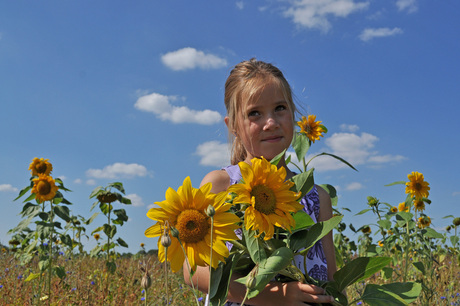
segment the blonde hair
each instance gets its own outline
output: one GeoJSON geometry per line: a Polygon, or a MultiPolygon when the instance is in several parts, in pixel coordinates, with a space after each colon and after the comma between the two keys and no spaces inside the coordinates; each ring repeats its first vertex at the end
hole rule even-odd
{"type": "Polygon", "coordinates": [[[272,64],[257,60],[253,58],[248,61],[244,61],[236,65],[232,70],[225,84],[225,93],[224,100],[227,112],[228,122],[229,139],[232,146],[231,153],[231,163],[234,165],[241,161],[245,160],[247,153],[240,139],[236,135],[238,131],[238,118],[243,118],[248,114],[243,114],[243,110],[246,109],[247,105],[253,101],[257,100],[261,92],[268,83],[275,82],[281,90],[284,97],[288,104],[294,121],[294,115],[296,111],[296,107],[293,100],[291,87],[280,70],[272,64]]]}

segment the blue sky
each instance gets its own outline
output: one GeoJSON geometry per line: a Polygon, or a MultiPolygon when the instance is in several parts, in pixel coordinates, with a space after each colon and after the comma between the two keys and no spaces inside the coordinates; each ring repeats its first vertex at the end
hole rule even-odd
{"type": "MultiPolygon", "coordinates": [[[[0,170],[0,242],[7,243],[9,238],[6,233],[20,221],[21,202],[12,201],[29,180],[28,165],[34,157],[48,158],[54,167],[53,176],[62,178],[71,191],[64,196],[73,203],[72,212],[87,218],[91,215],[89,194],[95,187],[120,180],[135,205],[124,207],[130,219],[117,233],[130,245],[128,251],[137,252],[142,241],[148,249],[156,247],[156,240],[144,237],[144,230],[154,223],[144,215],[154,202],[162,201],[167,187],[177,188],[188,175],[196,188],[206,173],[227,164],[227,131],[224,123],[223,86],[232,66],[252,57],[274,63],[284,72],[304,113],[315,114],[329,130],[328,134],[312,147],[310,153],[333,152],[351,162],[359,171],[343,168],[331,159],[316,159],[316,182],[333,184],[339,191],[339,207],[350,208],[344,220],[358,227],[376,219],[370,215],[352,216],[366,207],[366,197],[370,195],[396,206],[405,199],[404,186],[383,187],[388,183],[403,180],[413,171],[422,172],[429,183],[431,204],[426,211],[439,231],[451,222],[443,216],[457,214],[460,197],[460,166],[456,152],[460,151],[458,129],[460,70],[459,3],[454,1],[398,0],[390,1],[358,0],[172,1],[0,1],[0,125],[1,129],[0,170]]],[[[88,234],[105,219],[101,214],[88,229],[88,234]]],[[[86,243],[90,249],[95,242],[91,239],[86,243]]]]}

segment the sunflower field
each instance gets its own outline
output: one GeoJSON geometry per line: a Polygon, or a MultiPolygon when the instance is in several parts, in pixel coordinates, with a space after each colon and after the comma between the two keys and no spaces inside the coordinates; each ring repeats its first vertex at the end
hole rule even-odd
{"type": "MultiPolygon", "coordinates": [[[[407,181],[398,181],[387,186],[405,185],[404,202],[388,204],[370,195],[358,215],[368,214],[370,223],[359,228],[341,221],[344,213],[351,213],[348,209],[338,207],[336,190],[331,185],[321,185],[331,196],[334,214],[330,222],[319,222],[321,230],[303,216],[294,214],[298,209],[296,200],[304,187],[289,191],[302,180],[304,185],[310,182],[311,172],[306,174],[294,181],[283,185],[286,175],[262,159],[254,162],[254,169],[242,168],[247,178],[245,184],[232,185],[233,198],[229,199],[227,194],[212,194],[210,185],[193,188],[188,177],[177,190],[170,188],[166,191],[165,200],[157,203],[160,207],[149,211],[147,216],[157,222],[144,233],[148,237],[158,237],[158,250],[145,251],[143,243],[138,254],[121,255],[120,250],[128,245],[121,237],[123,224],[129,219],[122,205],[131,205],[121,182],[116,182],[94,189],[90,195],[95,201],[87,217],[73,215],[65,195],[68,190],[61,179],[52,177],[53,166],[47,159],[35,158],[30,165],[31,178],[28,186],[21,190],[16,200],[22,200],[21,222],[9,232],[11,239],[8,244],[0,246],[0,298],[3,305],[203,305],[207,295],[185,284],[182,268],[185,261],[192,271],[198,266],[211,266],[211,278],[216,277],[216,271],[225,276],[225,262],[242,260],[244,252],[230,250],[225,242],[231,241],[237,250],[249,250],[251,257],[260,257],[265,266],[250,269],[244,281],[248,289],[249,296],[257,294],[256,288],[265,282],[258,277],[259,269],[267,272],[273,256],[280,253],[289,260],[290,252],[285,246],[269,251],[273,236],[281,240],[285,235],[290,249],[301,252],[295,245],[306,240],[294,240],[295,230],[291,233],[282,229],[302,225],[301,231],[318,232],[317,241],[333,228],[338,271],[334,276],[338,281],[333,284],[318,284],[337,293],[336,305],[460,305],[460,246],[459,237],[460,217],[452,215],[444,217],[453,221],[442,233],[431,227],[431,220],[427,213],[430,188],[422,173],[414,172],[408,174],[407,181]],[[86,250],[81,238],[85,236],[96,216],[101,214],[107,219],[106,223],[90,231],[97,244],[90,252],[86,250]],[[245,246],[241,245],[235,233],[242,212],[234,207],[246,206],[248,201],[246,227],[242,227],[245,246]],[[261,210],[256,198],[265,196],[274,190],[289,204],[280,209],[267,196],[261,210]],[[283,217],[263,218],[277,209],[283,217]],[[359,237],[355,242],[346,235],[351,231],[359,237]],[[260,182],[261,172],[269,179],[260,182]],[[249,177],[256,183],[251,185],[249,177]]],[[[219,296],[219,289],[215,289],[209,296],[219,296]]],[[[287,264],[274,270],[275,274],[286,268],[287,264]]],[[[211,304],[220,304],[211,299],[211,304]]]]}

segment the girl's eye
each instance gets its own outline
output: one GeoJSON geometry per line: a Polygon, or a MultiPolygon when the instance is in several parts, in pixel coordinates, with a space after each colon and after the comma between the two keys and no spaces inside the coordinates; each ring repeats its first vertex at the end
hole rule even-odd
{"type": "Polygon", "coordinates": [[[259,114],[259,112],[254,110],[255,111],[251,111],[248,113],[248,117],[258,116],[259,114]]]}
{"type": "Polygon", "coordinates": [[[287,109],[288,108],[284,105],[280,105],[276,107],[275,110],[276,111],[282,111],[287,109]]]}

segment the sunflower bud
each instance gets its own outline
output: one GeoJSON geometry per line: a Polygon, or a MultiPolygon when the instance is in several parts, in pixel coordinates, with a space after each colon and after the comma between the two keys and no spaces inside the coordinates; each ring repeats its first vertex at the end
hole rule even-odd
{"type": "Polygon", "coordinates": [[[248,277],[246,281],[246,287],[249,289],[253,289],[255,287],[256,283],[256,275],[258,272],[258,265],[256,265],[251,271],[248,276],[248,277]]]}
{"type": "Polygon", "coordinates": [[[455,218],[453,219],[453,223],[455,226],[459,226],[460,224],[460,217],[455,218]]]}
{"type": "Polygon", "coordinates": [[[171,235],[176,238],[179,239],[179,232],[175,227],[171,226],[170,229],[171,235]]]}
{"type": "Polygon", "coordinates": [[[207,216],[212,218],[215,214],[215,208],[211,205],[210,205],[206,208],[206,212],[205,210],[207,216]]]}
{"type": "Polygon", "coordinates": [[[169,247],[171,244],[171,239],[168,233],[166,232],[162,235],[161,239],[161,243],[163,246],[164,247],[169,247]]]}
{"type": "Polygon", "coordinates": [[[141,280],[141,287],[145,290],[147,290],[152,284],[151,278],[148,272],[146,272],[143,276],[141,280]]]}
{"type": "Polygon", "coordinates": [[[448,231],[448,233],[451,229],[451,226],[450,225],[446,227],[446,231],[448,231]]]}

